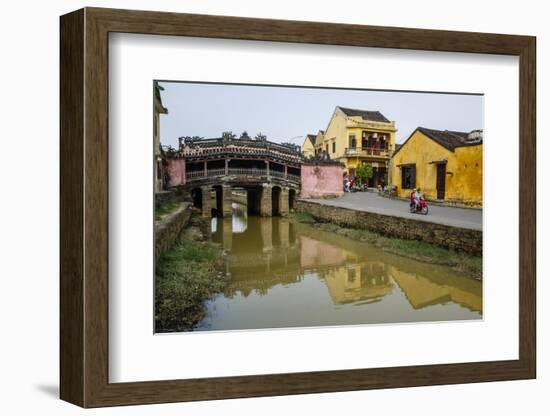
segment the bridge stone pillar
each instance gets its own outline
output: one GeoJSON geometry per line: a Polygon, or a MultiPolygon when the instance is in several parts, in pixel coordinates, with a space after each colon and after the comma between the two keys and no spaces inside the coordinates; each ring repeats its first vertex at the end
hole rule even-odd
{"type": "Polygon", "coordinates": [[[283,187],[279,195],[279,214],[284,217],[287,217],[289,213],[289,188],[285,187],[283,187]]]}
{"type": "Polygon", "coordinates": [[[212,214],[212,197],[211,193],[212,191],[212,187],[210,186],[203,186],[201,187],[202,199],[202,217],[210,218],[212,214]]]}
{"type": "Polygon", "coordinates": [[[272,216],[272,186],[268,184],[262,184],[262,191],[260,199],[260,216],[272,216]]]}
{"type": "Polygon", "coordinates": [[[260,221],[260,230],[262,241],[262,250],[264,253],[271,252],[273,248],[273,228],[272,230],[273,224],[271,218],[261,218],[260,221]]]}
{"type": "Polygon", "coordinates": [[[289,243],[289,238],[290,224],[288,219],[284,218],[283,218],[279,220],[279,234],[282,248],[288,248],[290,244],[289,243]]]}
{"type": "Polygon", "coordinates": [[[219,219],[222,223],[222,244],[223,248],[227,250],[231,250],[232,246],[232,231],[233,233],[232,226],[232,218],[222,218],[224,219],[219,219]]]}
{"type": "Polygon", "coordinates": [[[232,213],[232,187],[228,185],[223,185],[221,194],[222,202],[221,206],[222,208],[221,216],[224,217],[231,217],[232,213]]]}

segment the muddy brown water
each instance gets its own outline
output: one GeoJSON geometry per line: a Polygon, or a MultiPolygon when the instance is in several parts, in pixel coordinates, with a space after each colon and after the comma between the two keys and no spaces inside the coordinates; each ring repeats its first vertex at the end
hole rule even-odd
{"type": "Polygon", "coordinates": [[[226,251],[225,270],[229,277],[229,283],[225,291],[207,302],[207,314],[194,330],[221,330],[304,327],[482,319],[482,282],[459,275],[450,268],[420,262],[387,253],[371,244],[356,241],[338,234],[321,231],[310,225],[293,223],[281,217],[265,218],[246,215],[246,207],[233,203],[233,216],[229,218],[212,218],[212,239],[222,245],[226,251]]]}

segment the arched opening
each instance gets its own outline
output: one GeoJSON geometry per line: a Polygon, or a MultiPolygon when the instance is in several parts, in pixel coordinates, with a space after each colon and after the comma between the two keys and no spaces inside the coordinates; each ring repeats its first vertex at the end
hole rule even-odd
{"type": "Polygon", "coordinates": [[[191,196],[194,208],[202,209],[202,189],[200,188],[195,188],[191,190],[191,196]]]}
{"type": "Polygon", "coordinates": [[[261,193],[261,189],[257,188],[246,188],[247,200],[247,211],[248,215],[260,215],[261,193]]]}
{"type": "Polygon", "coordinates": [[[289,210],[293,210],[295,205],[296,194],[296,190],[292,189],[289,189],[289,195],[288,193],[289,203],[289,210]]]}
{"type": "Polygon", "coordinates": [[[278,186],[274,186],[272,189],[271,201],[272,205],[272,216],[279,216],[280,214],[280,208],[281,188],[278,186]]]}

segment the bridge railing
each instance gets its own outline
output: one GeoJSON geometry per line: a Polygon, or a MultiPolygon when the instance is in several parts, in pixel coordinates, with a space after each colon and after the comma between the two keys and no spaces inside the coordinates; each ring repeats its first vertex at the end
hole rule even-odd
{"type": "MultiPolygon", "coordinates": [[[[286,176],[284,172],[272,170],[268,173],[267,169],[249,168],[228,168],[227,174],[233,176],[246,176],[269,177],[274,177],[289,180],[295,182],[300,182],[300,176],[298,175],[287,173],[286,176]]],[[[186,178],[187,182],[195,181],[215,177],[225,176],[226,172],[225,168],[214,168],[216,169],[199,170],[186,172],[186,178]]]]}
{"type": "Polygon", "coordinates": [[[187,181],[199,179],[204,178],[205,176],[204,170],[198,170],[196,171],[190,171],[186,172],[186,179],[187,181]]]}
{"type": "Polygon", "coordinates": [[[251,168],[229,168],[228,170],[228,174],[230,175],[243,176],[267,176],[267,170],[265,169],[251,168]]]}
{"type": "Polygon", "coordinates": [[[285,173],[283,172],[278,171],[274,170],[270,170],[270,176],[276,177],[279,178],[285,178],[285,173]]]}

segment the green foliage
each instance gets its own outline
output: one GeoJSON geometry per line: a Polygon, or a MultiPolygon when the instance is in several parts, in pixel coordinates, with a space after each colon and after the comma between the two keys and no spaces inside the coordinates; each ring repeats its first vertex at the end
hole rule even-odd
{"type": "Polygon", "coordinates": [[[300,223],[311,224],[317,223],[316,222],[316,221],[311,214],[303,212],[292,212],[288,215],[290,219],[300,223]]]}
{"type": "Polygon", "coordinates": [[[373,175],[373,169],[371,165],[369,164],[361,164],[356,168],[355,175],[357,179],[359,179],[360,184],[366,183],[373,175]]]}
{"type": "Polygon", "coordinates": [[[158,260],[156,267],[155,292],[155,326],[157,332],[177,332],[190,330],[204,317],[204,302],[215,294],[221,292],[225,286],[226,282],[225,274],[221,272],[221,251],[218,246],[210,242],[194,241],[183,237],[173,249],[163,252],[158,260]]]}
{"type": "Polygon", "coordinates": [[[158,220],[157,221],[161,219],[166,215],[173,211],[180,205],[178,202],[172,201],[167,201],[159,206],[159,207],[155,209],[155,220],[158,220]]]}

